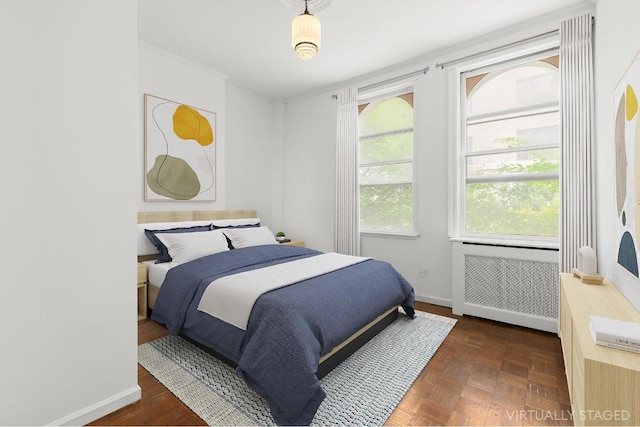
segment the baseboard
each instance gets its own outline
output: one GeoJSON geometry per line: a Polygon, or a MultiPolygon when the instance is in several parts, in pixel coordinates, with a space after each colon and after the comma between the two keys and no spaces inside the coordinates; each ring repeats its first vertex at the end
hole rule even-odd
{"type": "Polygon", "coordinates": [[[554,319],[530,315],[528,314],[509,311],[466,303],[463,306],[464,314],[515,325],[540,330],[557,334],[558,330],[558,319],[554,319]]]}
{"type": "Polygon", "coordinates": [[[140,400],[141,396],[141,389],[137,384],[136,386],[95,404],[75,412],[48,424],[53,426],[68,425],[85,425],[130,404],[140,400]]]}
{"type": "MultiPolygon", "coordinates": [[[[452,311],[456,315],[469,315],[530,328],[554,333],[558,333],[558,320],[535,316],[488,307],[465,303],[461,312],[452,311]]],[[[434,297],[420,295],[416,295],[415,300],[421,302],[452,308],[452,300],[434,297]]]]}
{"type": "Polygon", "coordinates": [[[416,301],[442,306],[451,308],[452,306],[452,301],[453,300],[434,297],[418,295],[416,295],[415,298],[416,301]]]}

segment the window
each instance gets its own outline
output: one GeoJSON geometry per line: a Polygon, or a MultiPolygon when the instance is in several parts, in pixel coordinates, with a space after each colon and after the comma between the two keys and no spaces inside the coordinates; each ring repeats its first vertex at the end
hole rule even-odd
{"type": "Polygon", "coordinates": [[[559,233],[559,82],[558,56],[485,68],[479,71],[461,74],[461,92],[463,96],[461,154],[459,168],[461,188],[459,205],[462,209],[460,232],[462,237],[470,237],[537,240],[556,240],[559,233]]]}
{"type": "Polygon", "coordinates": [[[414,229],[413,159],[414,155],[413,130],[414,117],[413,100],[413,93],[405,90],[396,95],[387,95],[381,99],[359,104],[359,174],[360,196],[360,224],[362,232],[405,233],[412,233],[414,229]]]}

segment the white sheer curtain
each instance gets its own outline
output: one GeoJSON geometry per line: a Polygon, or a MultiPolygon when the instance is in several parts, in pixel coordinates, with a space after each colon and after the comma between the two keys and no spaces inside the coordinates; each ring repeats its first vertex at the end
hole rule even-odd
{"type": "Polygon", "coordinates": [[[593,72],[593,42],[592,13],[561,21],[560,31],[561,122],[562,135],[561,146],[561,172],[560,176],[561,194],[560,271],[568,272],[577,265],[578,249],[583,246],[589,246],[595,249],[596,242],[595,193],[594,147],[593,72]]]}
{"type": "Polygon", "coordinates": [[[359,220],[358,152],[358,122],[357,99],[357,86],[351,86],[337,90],[337,151],[336,228],[336,252],[351,255],[359,255],[360,251],[359,220]]]}

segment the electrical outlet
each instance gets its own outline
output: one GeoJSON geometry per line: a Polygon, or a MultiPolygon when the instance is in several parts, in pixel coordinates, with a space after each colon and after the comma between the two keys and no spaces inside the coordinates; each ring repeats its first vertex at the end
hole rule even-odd
{"type": "Polygon", "coordinates": [[[419,268],[418,273],[418,278],[423,279],[428,279],[429,277],[429,272],[428,268],[419,268]]]}

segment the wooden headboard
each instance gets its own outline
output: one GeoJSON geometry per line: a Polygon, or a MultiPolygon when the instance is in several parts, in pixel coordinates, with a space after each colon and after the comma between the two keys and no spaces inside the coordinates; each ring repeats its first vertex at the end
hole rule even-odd
{"type": "Polygon", "coordinates": [[[257,210],[219,210],[217,211],[172,211],[150,212],[144,211],[138,212],[138,224],[144,223],[165,222],[188,221],[211,220],[232,219],[249,218],[253,218],[257,217],[257,210]]]}

